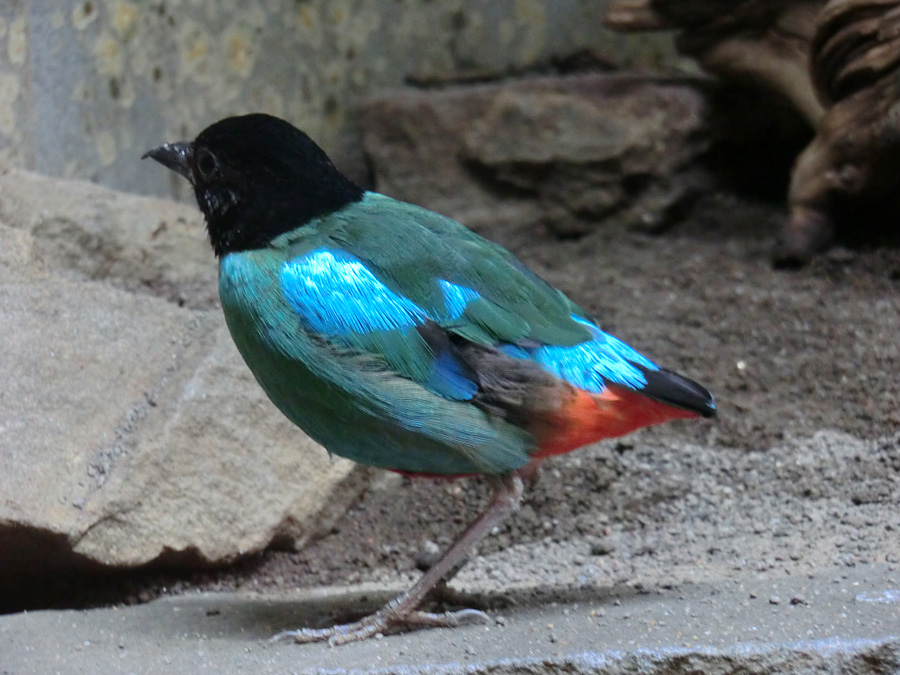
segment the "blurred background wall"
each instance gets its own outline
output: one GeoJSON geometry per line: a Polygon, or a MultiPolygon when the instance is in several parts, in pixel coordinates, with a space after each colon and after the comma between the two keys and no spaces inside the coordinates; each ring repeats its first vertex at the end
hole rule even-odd
{"type": "Polygon", "coordinates": [[[212,121],[230,115],[262,110],[286,118],[311,134],[347,172],[362,181],[366,176],[354,108],[364,96],[407,85],[432,86],[456,80],[488,79],[539,70],[580,53],[601,64],[656,69],[676,58],[666,36],[622,36],[603,29],[600,18],[608,2],[601,0],[266,0],[251,2],[208,0],[1,0],[0,5],[0,161],[53,176],[83,179],[137,193],[183,196],[187,185],[166,172],[148,171],[138,160],[142,152],[160,142],[190,138],[212,121]]]}

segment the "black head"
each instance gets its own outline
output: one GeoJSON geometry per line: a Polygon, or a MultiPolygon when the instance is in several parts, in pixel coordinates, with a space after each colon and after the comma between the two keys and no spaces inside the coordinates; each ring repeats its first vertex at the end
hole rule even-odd
{"type": "Polygon", "coordinates": [[[223,119],[201,132],[194,141],[168,144],[150,150],[142,157],[150,157],[187,178],[192,183],[197,201],[206,218],[210,238],[217,257],[231,252],[264,247],[275,237],[305,224],[315,217],[334,212],[362,198],[363,191],[337,170],[324,152],[304,133],[281,119],[264,113],[223,119]]]}

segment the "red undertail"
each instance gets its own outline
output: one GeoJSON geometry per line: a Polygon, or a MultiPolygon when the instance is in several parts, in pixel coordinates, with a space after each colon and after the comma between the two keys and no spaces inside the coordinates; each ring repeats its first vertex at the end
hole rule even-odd
{"type": "MultiPolygon", "coordinates": [[[[689,419],[699,417],[697,413],[662,403],[630,390],[609,385],[603,393],[596,394],[575,388],[575,396],[568,399],[567,403],[554,414],[543,413],[528,429],[538,438],[538,451],[531,455],[532,460],[540,460],[549,456],[567,453],[589,444],[605,439],[625,435],[640,428],[662,423],[674,419],[689,419]]],[[[393,470],[405,475],[443,479],[453,479],[475,474],[448,475],[408,472],[393,470]]]]}
{"type": "Polygon", "coordinates": [[[674,419],[686,419],[698,417],[697,413],[661,403],[628,389],[610,386],[602,393],[598,394],[576,389],[576,394],[558,413],[541,421],[542,430],[538,432],[539,450],[532,456],[536,459],[566,453],[599,440],[621,436],[643,427],[662,423],[674,419]]]}

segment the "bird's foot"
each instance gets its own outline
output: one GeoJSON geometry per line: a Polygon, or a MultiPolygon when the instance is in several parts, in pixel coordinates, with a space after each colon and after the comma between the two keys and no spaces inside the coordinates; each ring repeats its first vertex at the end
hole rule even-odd
{"type": "Polygon", "coordinates": [[[411,631],[423,628],[432,628],[455,627],[466,624],[477,623],[487,623],[491,619],[482,611],[471,609],[465,609],[453,612],[431,613],[422,611],[400,612],[389,606],[356,622],[320,629],[303,628],[298,630],[281,632],[271,638],[271,642],[291,640],[301,644],[320,642],[327,642],[332,647],[352,642],[361,641],[380,635],[411,631]]]}
{"type": "Polygon", "coordinates": [[[425,600],[431,590],[450,574],[470,549],[507,516],[519,507],[523,491],[522,476],[530,475],[530,469],[521,470],[493,478],[494,496],[486,509],[457,539],[438,561],[434,563],[410,589],[395,598],[377,612],[356,622],[323,629],[302,629],[282,632],[272,638],[273,642],[289,639],[299,643],[327,642],[332,646],[363,640],[376,636],[424,628],[455,627],[465,624],[490,622],[488,616],[479,610],[469,609],[443,613],[429,613],[417,609],[425,600]]]}

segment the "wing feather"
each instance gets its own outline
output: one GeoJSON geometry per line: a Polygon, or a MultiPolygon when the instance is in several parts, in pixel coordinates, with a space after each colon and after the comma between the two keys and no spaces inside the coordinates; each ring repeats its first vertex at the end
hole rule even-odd
{"type": "Polygon", "coordinates": [[[659,370],[657,365],[588,320],[583,310],[532,272],[509,252],[437,213],[371,193],[345,214],[332,214],[320,230],[326,243],[299,253],[286,262],[281,282],[285,296],[312,329],[348,347],[379,355],[394,370],[438,394],[459,400],[470,400],[478,385],[478,377],[457,353],[425,338],[422,327],[435,324],[446,334],[537,362],[545,371],[582,389],[600,394],[609,383],[639,391],[648,384],[645,373],[659,370]]]}

